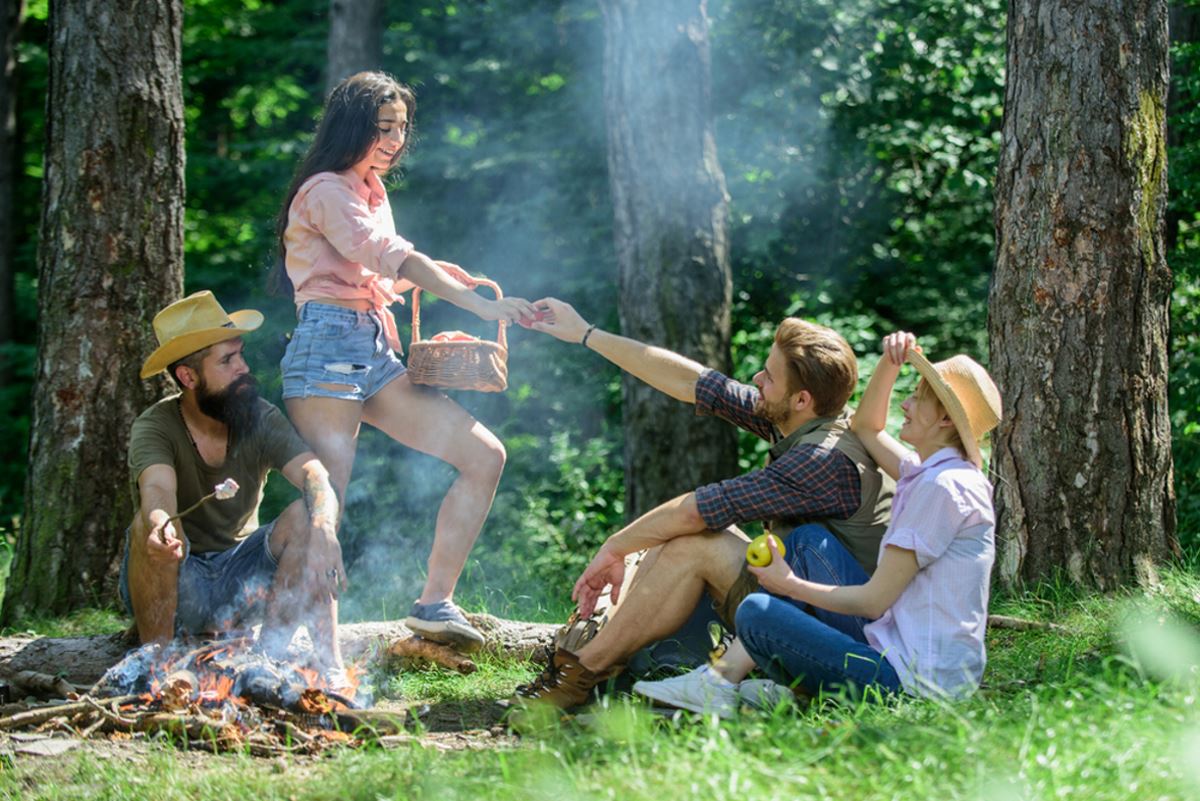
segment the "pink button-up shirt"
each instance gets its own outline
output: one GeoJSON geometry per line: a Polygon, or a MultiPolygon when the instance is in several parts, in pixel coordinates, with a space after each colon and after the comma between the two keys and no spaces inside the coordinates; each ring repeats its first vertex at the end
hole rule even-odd
{"type": "Polygon", "coordinates": [[[399,267],[415,249],[411,243],[396,233],[389,201],[381,181],[375,173],[369,172],[365,182],[351,171],[323,172],[315,174],[301,185],[291,204],[284,238],[286,250],[286,269],[295,289],[295,301],[298,307],[309,301],[328,299],[370,301],[379,313],[388,342],[398,352],[403,352],[395,321],[388,307],[392,302],[403,301],[398,294],[414,286],[406,280],[398,278],[399,267]]]}
{"type": "Polygon", "coordinates": [[[902,459],[892,510],[892,520],[880,544],[880,559],[889,545],[914,551],[920,569],[893,605],[877,620],[864,627],[867,642],[886,657],[897,672],[906,690],[912,694],[961,696],[972,693],[980,683],[986,661],[984,641],[991,569],[994,559],[994,516],[991,487],[983,473],[951,447],[934,452],[923,464],[913,452],[902,459]]]}

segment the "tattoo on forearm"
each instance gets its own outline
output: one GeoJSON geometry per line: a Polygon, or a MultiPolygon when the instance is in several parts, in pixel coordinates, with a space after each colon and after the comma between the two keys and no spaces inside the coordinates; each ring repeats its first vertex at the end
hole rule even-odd
{"type": "Polygon", "coordinates": [[[327,478],[313,471],[308,471],[304,483],[303,497],[311,518],[325,517],[336,524],[338,517],[338,500],[335,492],[327,478]]]}

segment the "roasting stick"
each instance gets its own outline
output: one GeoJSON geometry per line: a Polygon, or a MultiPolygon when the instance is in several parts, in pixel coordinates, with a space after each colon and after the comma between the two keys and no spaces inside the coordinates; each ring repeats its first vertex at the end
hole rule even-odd
{"type": "Polygon", "coordinates": [[[232,478],[227,478],[215,486],[213,492],[206,495],[183,511],[169,517],[158,530],[159,541],[166,545],[165,528],[168,523],[179,520],[199,507],[210,499],[225,500],[233,498],[239,490],[239,484],[232,478]]]}

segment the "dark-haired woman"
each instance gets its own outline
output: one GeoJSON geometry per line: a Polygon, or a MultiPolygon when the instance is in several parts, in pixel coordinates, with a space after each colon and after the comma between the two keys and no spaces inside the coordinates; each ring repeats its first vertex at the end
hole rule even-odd
{"type": "Polygon", "coordinates": [[[299,169],[282,208],[279,221],[280,260],[274,282],[296,299],[299,321],[282,362],[284,400],[293,423],[326,466],[342,499],[351,474],[360,424],[365,421],[401,443],[450,463],[459,473],[440,506],[425,586],[405,623],[424,637],[472,651],[484,641],[453,602],[454,587],[489,511],[505,460],[505,450],[496,436],[443,393],[413,384],[405,373],[395,321],[388,307],[414,284],[488,321],[533,318],[535,309],[523,298],[487,299],[459,283],[469,277],[456,266],[431,260],[396,232],[382,177],[398,163],[406,147],[415,101],[412,91],[386,74],[366,71],[347,78],[331,92],[313,143],[299,169]]]}

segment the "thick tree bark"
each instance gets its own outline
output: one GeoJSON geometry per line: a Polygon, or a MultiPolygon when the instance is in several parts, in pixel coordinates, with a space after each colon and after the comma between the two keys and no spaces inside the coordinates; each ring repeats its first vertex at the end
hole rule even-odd
{"type": "MultiPolygon", "coordinates": [[[[58,638],[44,637],[0,637],[0,677],[27,670],[60,676],[75,684],[90,685],[96,682],[108,668],[120,661],[132,646],[121,634],[58,638]]],[[[485,652],[520,659],[535,659],[543,647],[550,644],[558,625],[506,620],[487,615],[469,615],[470,621],[488,637],[485,652]]],[[[346,661],[363,664],[385,657],[388,646],[413,634],[399,621],[352,623],[339,627],[339,643],[346,661]]],[[[302,632],[293,646],[299,649],[310,647],[302,632]]]]}
{"type": "MultiPolygon", "coordinates": [[[[711,117],[708,23],[705,0],[600,0],[605,22],[605,94],[610,182],[615,212],[615,243],[619,266],[621,324],[624,335],[674,350],[723,372],[729,373],[731,282],[727,236],[728,198],[717,154],[711,117]]],[[[669,498],[736,473],[736,434],[729,425],[713,420],[698,420],[690,409],[627,375],[623,380],[623,416],[625,432],[626,509],[631,519],[669,498]]]]}
{"type": "MultiPolygon", "coordinates": [[[[16,171],[16,153],[15,140],[16,124],[15,111],[16,87],[13,81],[16,63],[16,44],[24,11],[24,0],[8,0],[0,16],[0,104],[0,346],[13,341],[14,329],[14,279],[13,200],[16,171]]],[[[0,356],[0,387],[6,382],[8,370],[7,360],[0,356]]]]}
{"type": "Polygon", "coordinates": [[[60,613],[111,595],[115,562],[133,509],[125,463],[128,434],[133,418],[155,399],[157,387],[138,378],[141,362],[154,346],[151,317],[182,292],[183,144],[184,129],[180,62],[181,0],[138,0],[122,6],[105,0],[57,0],[51,4],[43,205],[39,249],[38,354],[25,513],[4,604],[5,620],[31,612],[60,613]]]}
{"type": "Polygon", "coordinates": [[[997,266],[990,298],[991,363],[1006,406],[993,457],[997,475],[999,575],[1006,582],[1047,578],[1061,569],[1074,582],[1105,588],[1130,580],[1153,580],[1155,563],[1177,550],[1166,386],[1168,310],[1172,281],[1164,256],[1163,227],[1166,193],[1167,8],[1164,0],[1099,0],[1085,5],[1043,0],[1014,0],[1010,3],[1004,138],[996,190],[997,266]]]}
{"type": "Polygon", "coordinates": [[[384,18],[384,0],[330,0],[329,22],[330,30],[327,45],[326,95],[344,78],[363,70],[378,70],[382,66],[384,18]]]}

